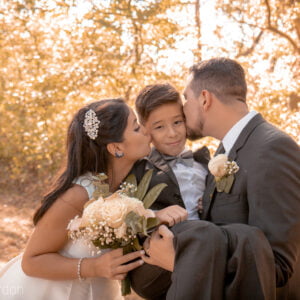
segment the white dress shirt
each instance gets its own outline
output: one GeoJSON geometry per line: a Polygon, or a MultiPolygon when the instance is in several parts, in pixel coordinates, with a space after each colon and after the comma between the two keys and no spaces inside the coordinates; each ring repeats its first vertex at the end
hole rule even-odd
{"type": "Polygon", "coordinates": [[[230,152],[233,146],[237,140],[242,131],[246,126],[249,122],[257,113],[256,111],[251,111],[241,119],[229,130],[225,136],[222,141],[223,146],[225,150],[225,154],[228,155],[230,152]]]}
{"type": "MultiPolygon", "coordinates": [[[[181,163],[176,163],[172,169],[175,175],[178,182],[181,195],[187,211],[188,211],[188,220],[199,220],[198,207],[198,203],[200,198],[202,198],[205,188],[205,181],[207,174],[207,170],[199,163],[194,160],[193,162],[193,166],[189,167],[181,163]]],[[[181,154],[188,150],[186,148],[181,154]]]]}

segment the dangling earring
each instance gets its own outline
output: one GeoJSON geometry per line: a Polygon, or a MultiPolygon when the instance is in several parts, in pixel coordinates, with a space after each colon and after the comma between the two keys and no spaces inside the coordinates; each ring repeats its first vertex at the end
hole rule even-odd
{"type": "Polygon", "coordinates": [[[115,157],[117,158],[121,158],[125,155],[124,154],[122,151],[121,153],[115,152],[115,157]]]}

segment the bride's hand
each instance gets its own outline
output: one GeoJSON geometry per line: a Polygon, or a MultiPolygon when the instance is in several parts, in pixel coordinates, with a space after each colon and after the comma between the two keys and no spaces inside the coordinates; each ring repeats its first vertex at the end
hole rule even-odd
{"type": "Polygon", "coordinates": [[[123,255],[123,249],[115,249],[100,256],[96,258],[95,265],[95,271],[97,277],[103,277],[111,279],[120,280],[125,279],[127,272],[128,272],[142,265],[145,262],[141,259],[139,259],[144,253],[144,251],[138,251],[123,255]]]}
{"type": "Polygon", "coordinates": [[[177,205],[174,205],[170,206],[155,212],[156,216],[160,221],[162,223],[169,224],[167,225],[172,226],[187,219],[188,215],[188,214],[187,210],[177,205]]]}

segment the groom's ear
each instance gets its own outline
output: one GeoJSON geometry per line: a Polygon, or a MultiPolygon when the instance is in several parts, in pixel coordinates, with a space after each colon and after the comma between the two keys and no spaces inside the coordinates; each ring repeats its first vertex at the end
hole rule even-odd
{"type": "Polygon", "coordinates": [[[206,111],[211,107],[213,99],[213,94],[207,90],[203,90],[201,91],[202,95],[202,106],[204,111],[206,111]]]}
{"type": "Polygon", "coordinates": [[[106,145],[108,151],[111,155],[115,157],[116,155],[116,153],[121,153],[123,150],[120,144],[121,143],[109,143],[108,145],[107,143],[107,147],[106,145]]]}

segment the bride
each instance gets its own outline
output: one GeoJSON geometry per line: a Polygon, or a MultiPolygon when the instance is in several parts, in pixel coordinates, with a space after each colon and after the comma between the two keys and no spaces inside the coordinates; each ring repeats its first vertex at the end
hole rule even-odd
{"type": "Polygon", "coordinates": [[[29,240],[24,253],[8,262],[0,272],[0,299],[60,300],[65,299],[83,299],[87,300],[104,299],[122,299],[118,280],[125,279],[126,273],[144,263],[141,257],[144,251],[137,251],[126,255],[122,255],[122,249],[107,251],[95,256],[88,255],[92,252],[81,240],[74,242],[69,240],[67,230],[68,222],[77,215],[81,215],[84,206],[93,193],[94,188],[90,178],[93,173],[107,173],[111,192],[115,191],[131,169],[135,161],[147,155],[150,150],[150,138],[144,134],[136,119],[134,112],[120,99],[109,99],[91,103],[79,110],[69,125],[67,143],[67,162],[62,172],[34,215],[35,228],[29,240]]]}

